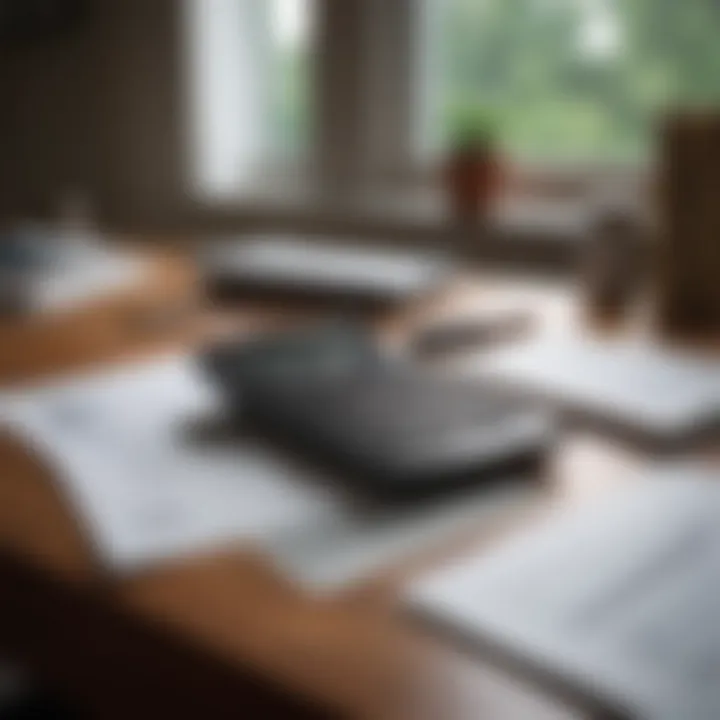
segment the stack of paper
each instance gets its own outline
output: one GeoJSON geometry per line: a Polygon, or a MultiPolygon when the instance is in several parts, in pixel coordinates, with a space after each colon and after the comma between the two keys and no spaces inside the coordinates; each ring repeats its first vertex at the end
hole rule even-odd
{"type": "Polygon", "coordinates": [[[554,335],[550,335],[479,357],[472,362],[472,372],[546,397],[604,420],[610,420],[659,440],[682,440],[720,424],[720,362],[637,342],[609,342],[554,335]]]}
{"type": "Polygon", "coordinates": [[[327,478],[256,441],[236,436],[212,437],[207,425],[217,424],[220,403],[191,357],[177,357],[136,365],[117,371],[0,398],[0,418],[45,458],[62,487],[78,508],[79,516],[103,560],[118,571],[131,571],[141,566],[231,543],[250,543],[267,553],[284,573],[313,588],[328,588],[350,582],[496,517],[529,500],[533,493],[525,483],[492,492],[477,488],[445,504],[418,512],[397,512],[358,507],[327,478]]]}

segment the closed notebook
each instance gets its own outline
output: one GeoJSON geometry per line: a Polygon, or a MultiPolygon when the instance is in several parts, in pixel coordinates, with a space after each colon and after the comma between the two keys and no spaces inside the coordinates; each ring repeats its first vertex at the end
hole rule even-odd
{"type": "Polygon", "coordinates": [[[399,363],[386,363],[356,374],[327,381],[268,386],[254,393],[245,410],[248,420],[273,439],[307,455],[309,459],[335,471],[336,478],[358,493],[379,501],[416,501],[478,483],[519,477],[535,478],[551,444],[554,427],[552,419],[544,409],[484,384],[439,376],[399,363]]]}
{"type": "Polygon", "coordinates": [[[222,298],[248,294],[290,299],[331,302],[335,308],[340,303],[373,309],[401,303],[431,291],[447,280],[453,269],[449,259],[435,253],[400,252],[383,248],[368,248],[366,244],[354,246],[351,242],[329,243],[320,239],[297,236],[268,235],[249,239],[238,238],[221,240],[210,243],[200,260],[210,293],[222,298]]]}

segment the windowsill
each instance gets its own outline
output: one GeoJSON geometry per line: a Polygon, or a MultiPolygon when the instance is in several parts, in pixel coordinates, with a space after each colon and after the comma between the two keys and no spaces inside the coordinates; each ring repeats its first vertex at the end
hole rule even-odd
{"type": "Polygon", "coordinates": [[[317,193],[287,189],[280,191],[276,188],[239,197],[207,200],[197,207],[203,226],[211,226],[221,233],[259,229],[304,231],[366,238],[384,243],[443,246],[472,257],[514,261],[529,264],[537,262],[550,266],[575,266],[591,218],[589,205],[580,199],[506,198],[499,201],[487,222],[468,227],[454,222],[448,213],[442,194],[435,189],[365,193],[341,201],[322,197],[317,193]]]}

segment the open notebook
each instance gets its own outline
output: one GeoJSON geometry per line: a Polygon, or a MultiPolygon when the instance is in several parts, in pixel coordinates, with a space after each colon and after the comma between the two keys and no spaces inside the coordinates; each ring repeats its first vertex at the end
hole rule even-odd
{"type": "Polygon", "coordinates": [[[649,477],[646,482],[619,490],[600,505],[565,510],[491,552],[475,553],[420,579],[407,589],[406,604],[420,617],[454,634],[462,643],[509,659],[563,689],[616,711],[623,717],[653,720],[712,720],[720,717],[720,614],[720,471],[713,474],[693,468],[680,468],[649,477]]]}

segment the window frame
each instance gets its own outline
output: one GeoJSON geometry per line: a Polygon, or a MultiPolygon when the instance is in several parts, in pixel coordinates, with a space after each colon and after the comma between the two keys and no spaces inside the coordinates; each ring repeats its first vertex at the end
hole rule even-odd
{"type": "MultiPolygon", "coordinates": [[[[231,197],[208,199],[211,204],[253,209],[259,205],[269,208],[273,203],[273,188],[280,187],[275,203],[279,211],[292,205],[333,211],[355,201],[360,196],[381,193],[404,195],[417,190],[420,196],[440,190],[441,157],[417,151],[434,102],[422,61],[434,23],[432,15],[420,10],[433,4],[428,0],[314,0],[316,16],[313,60],[315,117],[313,142],[308,157],[290,167],[281,163],[264,169],[257,187],[240,188],[231,197]]],[[[644,197],[651,169],[634,166],[547,163],[537,164],[508,162],[507,174],[510,191],[535,198],[585,199],[591,190],[622,187],[625,198],[630,187],[644,197]]]]}

